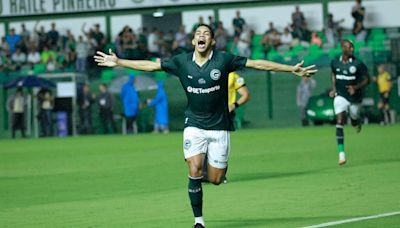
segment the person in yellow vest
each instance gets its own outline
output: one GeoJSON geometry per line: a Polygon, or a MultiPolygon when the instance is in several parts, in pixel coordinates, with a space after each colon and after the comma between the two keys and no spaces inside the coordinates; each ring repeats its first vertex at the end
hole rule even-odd
{"type": "MultiPolygon", "coordinates": [[[[228,98],[229,112],[233,113],[238,108],[248,102],[250,98],[250,94],[248,89],[245,83],[245,81],[240,75],[235,72],[231,72],[228,77],[228,98]],[[237,94],[238,92],[240,96],[238,100],[237,98],[237,94]]],[[[236,128],[240,128],[242,120],[241,119],[241,115],[235,115],[234,123],[235,127],[236,128]]]]}
{"type": "Polygon", "coordinates": [[[378,104],[378,108],[380,111],[381,120],[381,124],[386,124],[390,123],[390,112],[389,101],[390,93],[392,86],[391,78],[390,74],[386,71],[385,66],[382,64],[378,66],[378,76],[374,78],[374,81],[376,81],[380,95],[380,99],[378,104]]]}

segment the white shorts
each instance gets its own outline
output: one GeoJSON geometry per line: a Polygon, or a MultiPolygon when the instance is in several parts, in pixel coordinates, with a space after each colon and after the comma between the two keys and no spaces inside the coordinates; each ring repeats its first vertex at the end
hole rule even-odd
{"type": "Polygon", "coordinates": [[[342,112],[348,112],[350,116],[350,118],[355,120],[360,118],[360,106],[362,106],[358,103],[350,103],[348,100],[341,96],[336,96],[334,99],[334,108],[335,114],[338,114],[342,112]]]}
{"type": "Polygon", "coordinates": [[[186,127],[184,130],[183,144],[185,160],[186,159],[202,153],[207,154],[208,159],[208,163],[212,166],[219,169],[226,169],[230,150],[230,132],[225,130],[205,130],[194,127],[186,127]]]}

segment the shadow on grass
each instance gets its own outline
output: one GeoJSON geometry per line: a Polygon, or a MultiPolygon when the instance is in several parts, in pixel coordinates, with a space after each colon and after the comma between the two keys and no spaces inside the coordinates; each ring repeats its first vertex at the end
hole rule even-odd
{"type": "Polygon", "coordinates": [[[287,172],[283,173],[277,172],[276,173],[272,172],[268,172],[248,173],[236,174],[234,178],[236,180],[234,181],[243,182],[250,181],[268,179],[279,178],[292,177],[306,175],[318,173],[331,169],[332,168],[327,168],[323,169],[320,169],[304,171],[292,172],[287,172]]]}

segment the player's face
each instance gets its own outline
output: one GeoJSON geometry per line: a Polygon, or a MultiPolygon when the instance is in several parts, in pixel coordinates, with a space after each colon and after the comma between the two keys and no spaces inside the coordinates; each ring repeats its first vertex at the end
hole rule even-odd
{"type": "Polygon", "coordinates": [[[352,43],[347,41],[343,41],[342,44],[342,51],[343,55],[349,56],[353,56],[354,51],[354,47],[352,43]]]}
{"type": "Polygon", "coordinates": [[[208,51],[212,46],[215,42],[213,38],[212,37],[211,32],[208,27],[203,26],[201,26],[196,29],[192,43],[195,47],[195,50],[200,53],[203,53],[208,51]]]}

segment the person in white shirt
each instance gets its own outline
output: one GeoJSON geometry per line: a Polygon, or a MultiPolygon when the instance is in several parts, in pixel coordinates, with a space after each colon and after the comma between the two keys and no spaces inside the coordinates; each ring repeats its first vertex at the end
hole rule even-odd
{"type": "Polygon", "coordinates": [[[160,44],[159,32],[157,28],[153,28],[152,32],[149,34],[148,39],[148,49],[151,57],[159,57],[160,55],[160,49],[159,42],[160,44]]]}
{"type": "Polygon", "coordinates": [[[29,52],[27,56],[27,62],[32,65],[32,66],[41,62],[41,60],[40,55],[35,46],[31,45],[33,46],[30,46],[29,52]]]}

